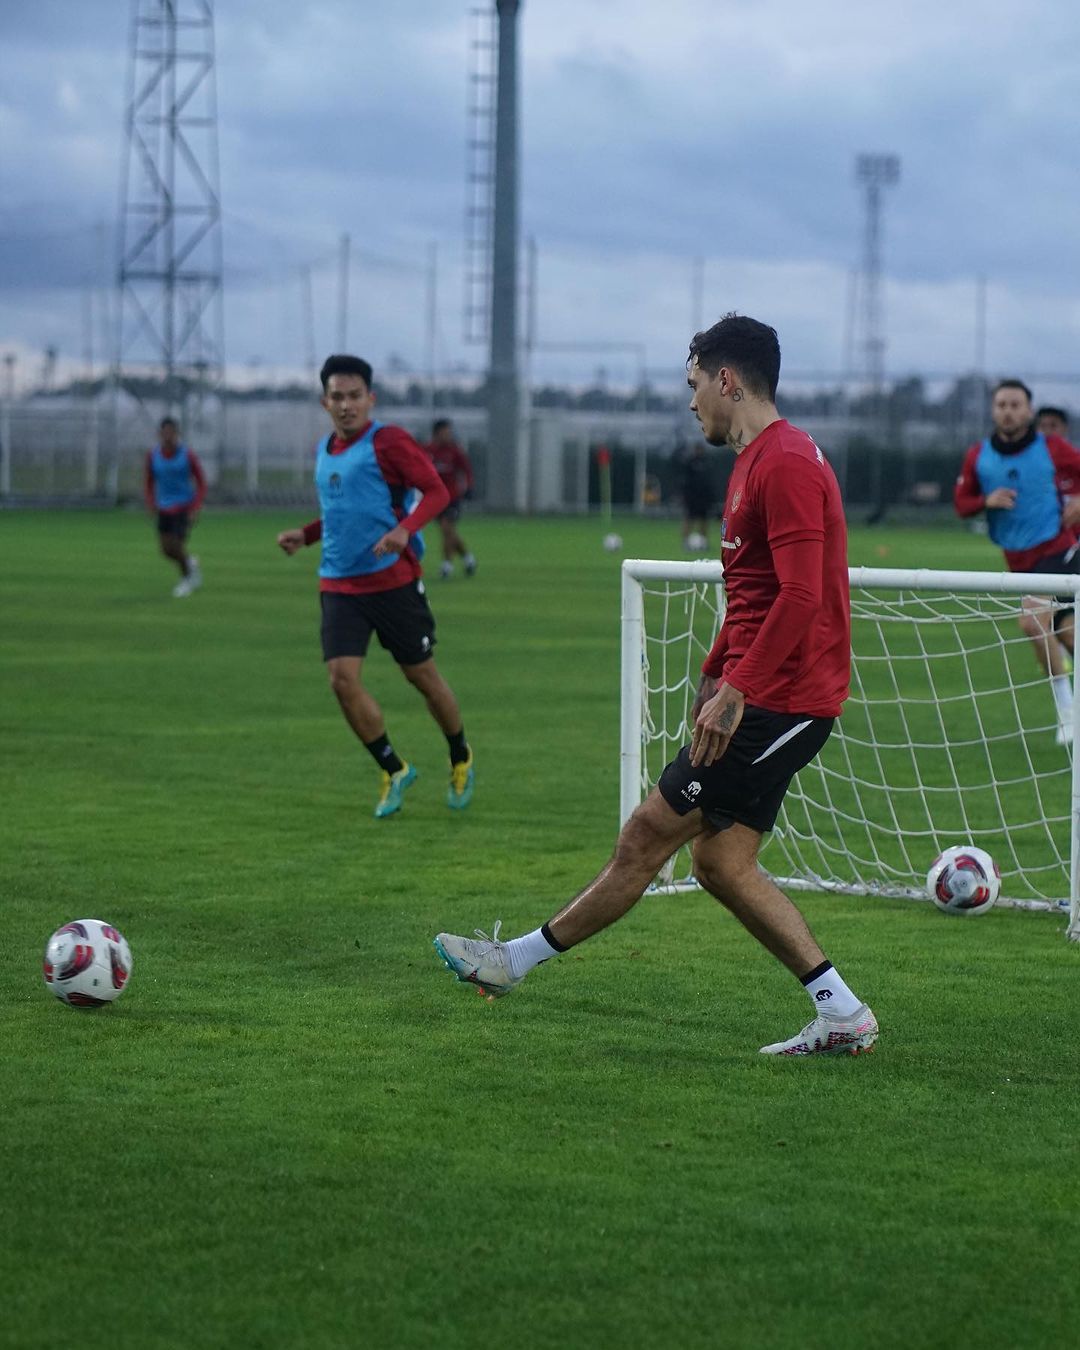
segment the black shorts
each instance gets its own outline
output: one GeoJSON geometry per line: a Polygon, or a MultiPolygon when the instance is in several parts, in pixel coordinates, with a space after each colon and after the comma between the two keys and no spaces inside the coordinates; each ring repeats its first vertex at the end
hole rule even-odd
{"type": "MultiPolygon", "coordinates": [[[[1065,552],[1042,559],[1035,566],[1029,570],[1036,573],[1046,573],[1060,575],[1080,575],[1080,546],[1075,546],[1065,552]]],[[[1065,620],[1073,619],[1074,595],[1068,594],[1053,597],[1057,604],[1052,616],[1052,625],[1055,632],[1065,620]]]]}
{"type": "Polygon", "coordinates": [[[158,533],[164,536],[172,536],[184,541],[187,537],[191,528],[191,521],[189,512],[185,510],[177,512],[171,512],[159,511],[157,523],[158,533]]]}
{"type": "Polygon", "coordinates": [[[709,766],[691,766],[689,746],[684,746],[663,771],[657,785],[666,802],[681,816],[700,808],[707,822],[718,830],[739,822],[761,833],[772,830],[783,799],[794,774],[814,759],[830,735],[835,719],[769,711],[746,704],[743,717],[723,756],[709,766]]]}
{"type": "Polygon", "coordinates": [[[437,517],[438,522],[455,523],[460,519],[462,508],[462,502],[460,498],[451,502],[437,517]]]}
{"type": "Polygon", "coordinates": [[[403,586],[366,594],[321,592],[322,625],[321,636],[324,662],[342,656],[365,657],[373,631],[399,666],[419,665],[432,657],[435,642],[435,620],[428,604],[422,579],[403,586]]]}

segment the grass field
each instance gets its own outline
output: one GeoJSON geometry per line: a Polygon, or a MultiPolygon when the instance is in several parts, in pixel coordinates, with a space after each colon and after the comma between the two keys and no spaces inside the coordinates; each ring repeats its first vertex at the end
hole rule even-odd
{"type": "MultiPolygon", "coordinates": [[[[375,771],[347,732],[325,683],[318,652],[313,551],[287,561],[272,540],[295,517],[209,514],[196,534],[208,584],[180,603],[143,518],[75,514],[0,517],[3,955],[1,1345],[263,1350],[443,1347],[1052,1347],[1074,1345],[1080,1301],[1069,1273],[1078,1233],[1076,1114],[1080,957],[1057,918],[1000,911],[958,922],[906,901],[800,898],[823,947],[877,1012],[883,1031],[874,1057],[816,1062],[764,1061],[757,1046],[797,1031],[808,1015],[800,987],[704,895],[647,900],[611,931],[536,972],[512,998],[488,1006],[437,964],[430,937],[502,920],[509,934],[545,920],[605,862],[617,825],[619,560],[599,548],[600,527],[587,521],[466,521],[481,567],[473,582],[432,583],[441,666],[460,696],[479,771],[474,806],[459,816],[444,807],[446,747],[381,650],[368,663],[395,742],[422,774],[400,818],[374,821],[375,771]],[[111,1009],[81,1014],[54,1001],[40,982],[40,950],[53,927],[78,916],[105,917],[126,933],[136,956],[130,991],[111,1009]]],[[[960,530],[853,533],[852,563],[996,567],[991,545],[960,530]]],[[[677,539],[672,523],[620,523],[628,553],[669,557],[677,539]]]]}

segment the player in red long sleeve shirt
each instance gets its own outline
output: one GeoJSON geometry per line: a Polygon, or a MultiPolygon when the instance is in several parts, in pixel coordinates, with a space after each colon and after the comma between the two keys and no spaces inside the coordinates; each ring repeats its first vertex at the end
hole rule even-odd
{"type": "Polygon", "coordinates": [[[419,531],[445,507],[448,495],[424,450],[400,427],[379,423],[370,417],[375,403],[370,363],[354,356],[338,355],[329,357],[321,370],[322,401],[334,428],[318,445],[315,473],[322,515],[303,527],[282,532],[276,541],[287,555],[322,540],[320,575],[323,655],[333,689],[346,720],[382,771],[382,788],[374,813],[380,819],[400,811],[404,792],[418,777],[414,765],[398,756],[388,738],[382,709],[362,682],[362,668],[373,632],[420,694],[448,741],[451,777],[446,802],[453,809],[464,809],[471,799],[474,785],[473,756],[465,737],[457,699],[434,662],[435,622],[426,598],[420,562],[423,549],[419,531]]]}
{"type": "Polygon", "coordinates": [[[471,463],[467,454],[454,440],[452,422],[448,419],[442,418],[434,421],[432,428],[432,439],[426,449],[439,476],[449,495],[449,503],[437,518],[442,533],[443,555],[440,575],[444,580],[452,577],[455,557],[461,557],[466,576],[473,576],[478,562],[461,536],[458,527],[463,501],[472,488],[474,479],[471,463]]]}
{"type": "Polygon", "coordinates": [[[705,440],[736,450],[722,527],[728,612],[708,659],[694,709],[694,734],[624,826],[609,864],[581,893],[540,928],[508,942],[438,934],[435,948],[452,971],[493,999],[510,991],[534,966],[594,935],[629,911],[670,857],[684,844],[692,844],[695,877],[805,986],[817,1016],[793,1038],[763,1047],[762,1053],[790,1055],[857,1053],[871,1048],[879,1033],[875,1017],[828,962],[798,910],[757,865],[762,835],[772,829],[790,780],[824,746],[849,690],[850,626],[845,521],[836,476],[810,437],[780,418],[774,400],[781,361],[775,330],[748,317],[730,314],[692,340],[687,375],[705,440]]]}

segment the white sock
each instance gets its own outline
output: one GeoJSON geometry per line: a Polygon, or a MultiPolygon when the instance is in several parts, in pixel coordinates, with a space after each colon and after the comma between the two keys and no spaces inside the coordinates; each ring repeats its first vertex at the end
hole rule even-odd
{"type": "Polygon", "coordinates": [[[830,963],[826,962],[801,979],[816,1010],[832,1016],[847,1017],[854,1015],[862,1005],[861,1001],[849,988],[830,963]]]}
{"type": "Polygon", "coordinates": [[[546,937],[541,927],[528,934],[512,939],[505,944],[511,975],[515,978],[521,978],[538,964],[558,954],[563,949],[553,946],[546,937]]]}
{"type": "Polygon", "coordinates": [[[1064,674],[1050,678],[1055,702],[1060,720],[1063,722],[1071,720],[1073,701],[1072,685],[1070,676],[1064,674]]]}

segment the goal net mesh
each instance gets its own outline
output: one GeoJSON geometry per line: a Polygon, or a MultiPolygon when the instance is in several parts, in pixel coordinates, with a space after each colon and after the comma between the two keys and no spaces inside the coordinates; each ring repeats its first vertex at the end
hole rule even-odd
{"type": "MultiPolygon", "coordinates": [[[[977,590],[979,574],[938,574],[976,580],[945,589],[886,582],[886,571],[865,572],[876,584],[855,581],[861,569],[852,569],[852,692],[826,748],[792,782],[774,832],[762,850],[762,863],[779,882],[789,886],[924,898],[927,868],[940,851],[951,844],[974,842],[990,852],[1002,870],[1002,902],[1036,910],[1070,899],[1073,822],[1072,746],[1060,744],[1053,691],[1018,623],[1021,595],[977,590]]],[[[626,578],[641,591],[628,607],[641,621],[626,628],[627,592],[624,588],[624,695],[639,703],[637,754],[627,744],[633,719],[624,712],[623,768],[638,771],[636,784],[624,783],[623,815],[654,785],[662,769],[691,735],[691,712],[702,664],[722,620],[724,603],[719,564],[661,564],[685,576],[626,578]]],[[[688,849],[671,862],[658,885],[693,885],[688,849]]]]}

